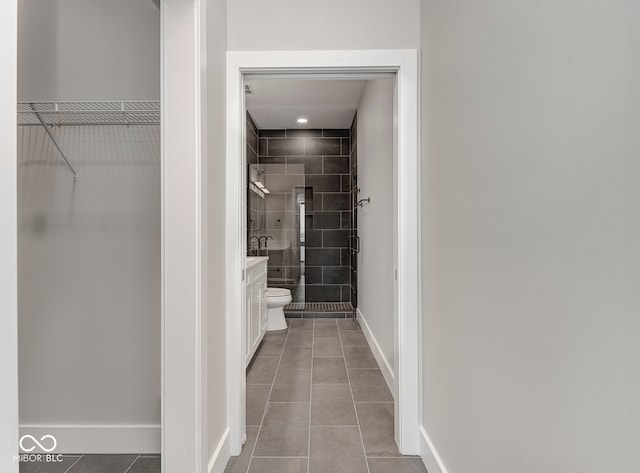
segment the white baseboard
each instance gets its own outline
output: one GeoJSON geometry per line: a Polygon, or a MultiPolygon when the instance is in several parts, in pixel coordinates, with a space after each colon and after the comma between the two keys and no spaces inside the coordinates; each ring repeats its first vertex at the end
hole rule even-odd
{"type": "Polygon", "coordinates": [[[208,473],[223,473],[230,458],[230,430],[228,427],[223,434],[217,446],[208,463],[208,473]]]}
{"type": "MultiPolygon", "coordinates": [[[[155,425],[34,425],[22,424],[20,428],[20,436],[30,435],[38,440],[47,435],[54,436],[57,445],[53,453],[116,454],[157,454],[161,453],[161,425],[155,425]]],[[[27,449],[34,445],[30,439],[25,439],[24,444],[27,449]]],[[[43,453],[40,449],[36,448],[33,453],[43,453]]]]}
{"type": "Polygon", "coordinates": [[[420,434],[420,455],[425,466],[429,473],[448,473],[441,459],[431,441],[423,425],[419,427],[420,434]]]}
{"type": "Polygon", "coordinates": [[[396,399],[395,387],[395,378],[393,369],[384,355],[380,347],[367,322],[365,317],[359,308],[357,310],[357,316],[361,326],[364,335],[368,342],[374,356],[392,395],[396,399]]]}

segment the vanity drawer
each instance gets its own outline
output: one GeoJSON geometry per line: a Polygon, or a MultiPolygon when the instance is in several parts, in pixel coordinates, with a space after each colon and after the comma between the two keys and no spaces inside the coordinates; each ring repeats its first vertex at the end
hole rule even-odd
{"type": "Polygon", "coordinates": [[[254,266],[247,271],[247,283],[246,281],[247,286],[250,286],[263,277],[266,278],[267,270],[267,265],[266,260],[264,263],[260,263],[254,266]]]}

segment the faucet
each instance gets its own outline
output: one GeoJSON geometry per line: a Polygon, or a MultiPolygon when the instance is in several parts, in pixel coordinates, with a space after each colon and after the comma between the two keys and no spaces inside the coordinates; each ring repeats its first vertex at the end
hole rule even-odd
{"type": "Polygon", "coordinates": [[[263,237],[264,239],[264,247],[267,248],[267,243],[268,239],[272,239],[273,241],[273,237],[268,235],[266,236],[262,236],[258,238],[259,242],[258,244],[260,249],[261,247],[260,242],[263,237]]]}
{"type": "MultiPolygon", "coordinates": [[[[250,247],[254,240],[254,238],[257,243],[257,249],[259,250],[261,247],[261,240],[259,237],[255,236],[251,236],[249,241],[250,247]]],[[[250,249],[251,251],[251,248],[250,249]]]]}

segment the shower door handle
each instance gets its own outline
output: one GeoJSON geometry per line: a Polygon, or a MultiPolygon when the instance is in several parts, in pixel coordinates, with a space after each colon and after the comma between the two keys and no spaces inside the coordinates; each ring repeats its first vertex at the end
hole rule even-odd
{"type": "Polygon", "coordinates": [[[351,254],[359,254],[360,250],[360,240],[359,236],[355,235],[351,235],[348,237],[349,243],[349,249],[351,254]],[[353,244],[355,241],[355,245],[353,244]]]}

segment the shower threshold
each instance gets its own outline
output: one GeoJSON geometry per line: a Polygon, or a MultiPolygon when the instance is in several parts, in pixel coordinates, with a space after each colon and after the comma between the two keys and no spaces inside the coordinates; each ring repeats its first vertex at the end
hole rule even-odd
{"type": "Polygon", "coordinates": [[[352,317],[354,309],[352,304],[349,302],[325,302],[303,303],[297,303],[293,302],[284,307],[285,316],[289,318],[343,318],[352,317]]]}

